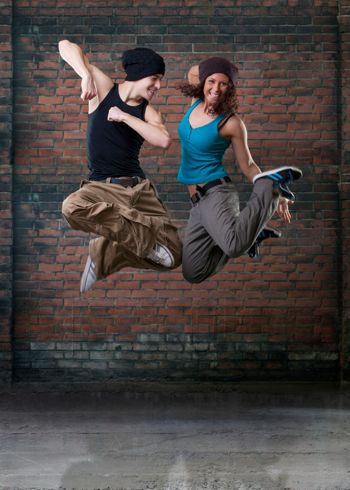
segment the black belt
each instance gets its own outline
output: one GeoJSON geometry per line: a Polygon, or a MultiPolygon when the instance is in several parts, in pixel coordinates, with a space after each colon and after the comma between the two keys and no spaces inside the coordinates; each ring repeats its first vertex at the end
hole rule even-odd
{"type": "Polygon", "coordinates": [[[208,190],[214,187],[222,184],[231,182],[231,181],[230,177],[226,176],[225,177],[218,179],[216,179],[207,183],[203,186],[202,187],[198,185],[196,187],[197,192],[192,195],[190,199],[191,199],[192,203],[195,204],[205,195],[208,190]]]}
{"type": "Polygon", "coordinates": [[[106,179],[106,183],[110,183],[120,185],[126,188],[127,187],[133,187],[137,185],[142,182],[144,178],[137,176],[131,176],[133,177],[128,177],[118,178],[110,177],[106,179]]]}

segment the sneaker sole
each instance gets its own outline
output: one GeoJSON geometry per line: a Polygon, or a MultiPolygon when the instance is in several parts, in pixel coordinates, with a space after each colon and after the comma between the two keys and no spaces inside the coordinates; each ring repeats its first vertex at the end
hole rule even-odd
{"type": "Polygon", "coordinates": [[[283,166],[272,170],[263,172],[255,176],[253,180],[253,183],[259,179],[265,177],[270,177],[272,173],[273,174],[281,172],[285,170],[290,170],[292,173],[294,181],[295,180],[297,180],[303,176],[303,175],[302,171],[298,168],[297,167],[283,166]]]}
{"type": "Polygon", "coordinates": [[[87,276],[88,278],[88,273],[90,269],[92,261],[90,257],[89,255],[82,275],[80,285],[80,292],[83,293],[87,291],[86,286],[87,276]]]}

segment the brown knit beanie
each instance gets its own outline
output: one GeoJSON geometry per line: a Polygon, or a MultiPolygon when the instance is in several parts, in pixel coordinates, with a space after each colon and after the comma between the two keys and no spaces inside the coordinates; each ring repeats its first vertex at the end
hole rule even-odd
{"type": "Polygon", "coordinates": [[[212,57],[202,61],[199,65],[199,79],[201,83],[209,76],[215,73],[222,73],[228,76],[229,79],[234,83],[236,83],[238,76],[238,68],[232,63],[224,58],[218,57],[212,57]]]}

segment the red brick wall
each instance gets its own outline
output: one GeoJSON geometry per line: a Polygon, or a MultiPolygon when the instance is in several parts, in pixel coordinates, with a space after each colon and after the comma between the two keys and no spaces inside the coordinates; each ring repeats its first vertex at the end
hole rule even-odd
{"type": "Polygon", "coordinates": [[[350,257],[348,243],[349,239],[350,219],[350,120],[349,116],[350,106],[350,90],[349,86],[350,68],[350,4],[344,0],[340,2],[339,13],[340,66],[341,79],[340,88],[340,101],[339,122],[341,139],[340,144],[341,164],[340,183],[341,220],[340,224],[342,241],[341,255],[342,261],[342,302],[341,306],[342,320],[342,356],[341,363],[343,379],[350,380],[350,272],[350,257]]]}
{"type": "MultiPolygon", "coordinates": [[[[15,183],[13,196],[15,215],[14,323],[16,379],[194,378],[209,379],[338,378],[340,330],[339,301],[339,214],[338,203],[339,161],[338,64],[339,51],[336,1],[311,0],[306,2],[266,0],[257,7],[250,2],[213,1],[209,4],[197,1],[176,2],[169,0],[141,2],[135,1],[114,1],[14,0],[15,183]],[[190,208],[185,188],[175,181],[179,159],[178,124],[188,103],[175,89],[175,82],[184,78],[189,66],[213,54],[225,55],[239,65],[241,114],[248,128],[250,147],[255,160],[264,169],[283,164],[299,165],[306,177],[295,187],[298,199],[293,207],[293,221],[289,227],[281,226],[283,238],[269,246],[264,246],[261,257],[253,261],[247,256],[230,262],[223,272],[203,284],[191,286],[183,280],[181,270],[160,274],[154,272],[126,270],[98,283],[85,297],[79,295],[79,280],[87,255],[88,235],[68,229],[60,213],[61,202],[86,174],[85,139],[86,109],[79,98],[79,81],[70,68],[58,60],[57,42],[65,37],[82,45],[92,61],[117,80],[121,77],[120,57],[123,50],[139,45],[155,48],[167,59],[167,79],[157,100],[174,140],[167,152],[145,146],[142,152],[143,169],[152,177],[175,219],[182,228],[190,208]]],[[[226,163],[245,201],[251,189],[237,170],[232,152],[227,152],[226,163]]]]}
{"type": "Polygon", "coordinates": [[[12,303],[12,256],[13,224],[11,190],[12,192],[12,162],[11,158],[12,146],[12,22],[12,2],[8,0],[0,0],[0,83],[0,382],[7,382],[11,377],[12,362],[11,349],[12,303]]]}

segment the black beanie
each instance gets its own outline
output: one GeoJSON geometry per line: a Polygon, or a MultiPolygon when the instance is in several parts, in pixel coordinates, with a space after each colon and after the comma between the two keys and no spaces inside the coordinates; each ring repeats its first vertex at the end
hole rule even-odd
{"type": "Polygon", "coordinates": [[[163,58],[153,50],[148,48],[135,48],[124,52],[122,56],[122,65],[127,74],[126,79],[128,81],[136,81],[146,77],[158,74],[164,75],[165,71],[165,64],[163,58]]]}
{"type": "Polygon", "coordinates": [[[201,83],[209,76],[215,73],[222,73],[228,76],[230,80],[234,83],[236,83],[238,76],[238,68],[229,61],[224,58],[218,57],[214,57],[206,59],[199,64],[199,79],[201,83]]]}

